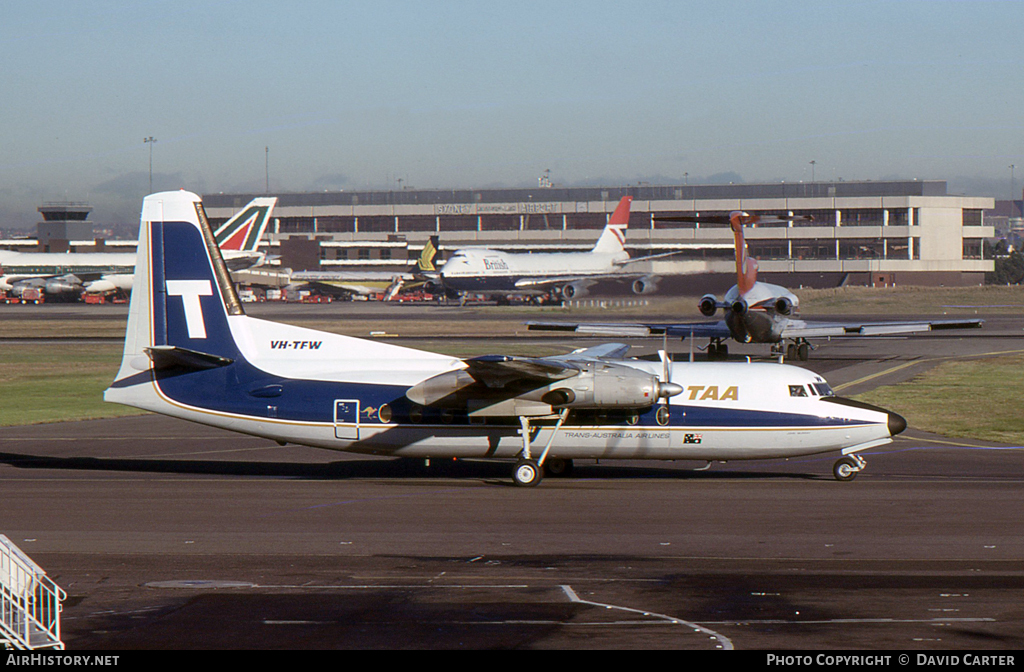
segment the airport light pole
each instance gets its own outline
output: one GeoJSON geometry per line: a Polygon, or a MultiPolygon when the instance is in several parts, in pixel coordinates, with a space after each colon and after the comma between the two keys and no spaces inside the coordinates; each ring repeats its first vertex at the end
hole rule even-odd
{"type": "Polygon", "coordinates": [[[145,138],[144,139],[144,143],[149,145],[149,193],[153,193],[152,163],[153,151],[153,144],[157,141],[155,137],[150,136],[145,138]]]}
{"type": "MultiPolygon", "coordinates": [[[[1014,174],[1015,164],[1011,164],[1009,167],[1010,171],[1010,194],[1011,198],[1010,209],[1011,215],[1013,208],[1013,202],[1015,199],[1015,185],[1014,174]]],[[[1022,210],[1024,210],[1024,206],[1022,206],[1022,210]]]]}

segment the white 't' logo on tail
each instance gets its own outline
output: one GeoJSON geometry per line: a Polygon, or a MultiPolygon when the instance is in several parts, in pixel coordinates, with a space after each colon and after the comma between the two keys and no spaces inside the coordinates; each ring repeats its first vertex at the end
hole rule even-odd
{"type": "Polygon", "coordinates": [[[168,296],[182,296],[189,339],[206,339],[205,325],[201,309],[200,296],[212,296],[212,288],[209,280],[167,280],[166,284],[168,296]]]}

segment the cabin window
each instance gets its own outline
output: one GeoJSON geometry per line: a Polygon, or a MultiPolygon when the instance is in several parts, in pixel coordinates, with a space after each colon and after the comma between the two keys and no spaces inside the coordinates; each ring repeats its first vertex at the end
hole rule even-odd
{"type": "Polygon", "coordinates": [[[791,397],[807,397],[808,395],[806,388],[802,385],[789,385],[789,392],[791,397]]]}

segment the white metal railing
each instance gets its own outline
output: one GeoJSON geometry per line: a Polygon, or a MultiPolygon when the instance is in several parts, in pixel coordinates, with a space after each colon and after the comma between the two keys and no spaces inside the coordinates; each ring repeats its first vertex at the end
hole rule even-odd
{"type": "Polygon", "coordinates": [[[45,571],[37,565],[5,536],[0,534],[0,644],[7,648],[28,649],[48,648],[65,649],[61,640],[60,625],[61,602],[66,598],[66,593],[46,576],[45,571]]]}

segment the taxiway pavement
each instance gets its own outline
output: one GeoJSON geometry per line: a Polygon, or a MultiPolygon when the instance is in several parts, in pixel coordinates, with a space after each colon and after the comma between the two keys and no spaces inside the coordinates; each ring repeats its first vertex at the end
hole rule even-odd
{"type": "MultiPolygon", "coordinates": [[[[578,461],[571,479],[546,478],[536,489],[514,488],[506,462],[395,460],[287,446],[158,416],[0,428],[0,528],[68,592],[62,627],[68,649],[536,648],[827,649],[1020,649],[1024,644],[1024,534],[1024,449],[949,439],[909,430],[892,444],[866,453],[868,468],[849,484],[831,477],[832,456],[721,464],[697,472],[704,464],[578,461]]],[[[1024,350],[1022,319],[998,318],[976,333],[916,339],[865,339],[827,342],[805,364],[850,393],[894,380],[946,358],[1024,350]]]]}

